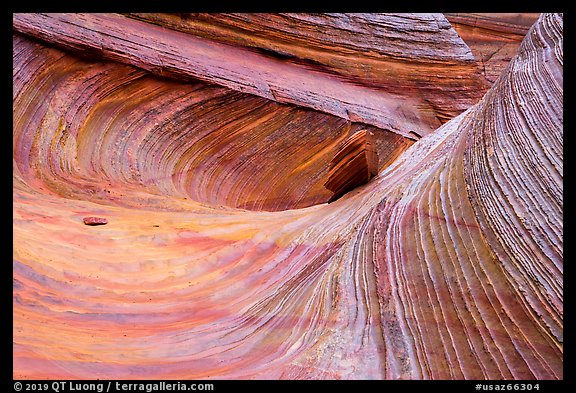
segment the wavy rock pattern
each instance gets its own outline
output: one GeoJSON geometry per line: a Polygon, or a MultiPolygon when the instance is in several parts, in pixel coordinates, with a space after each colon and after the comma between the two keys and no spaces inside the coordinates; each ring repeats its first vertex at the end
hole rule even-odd
{"type": "Polygon", "coordinates": [[[360,130],[347,139],[344,144],[332,159],[327,176],[327,180],[324,186],[335,193],[331,199],[333,200],[361,185],[366,183],[377,174],[379,170],[378,163],[379,162],[374,133],[366,130],[360,130]]]}
{"type": "MultiPolygon", "coordinates": [[[[15,30],[66,48],[101,54],[110,59],[128,63],[160,75],[184,79],[195,78],[279,102],[299,105],[334,115],[355,122],[362,122],[413,138],[411,132],[421,136],[430,133],[445,121],[460,113],[478,100],[487,89],[472,53],[443,16],[438,14],[366,16],[301,16],[297,18],[268,15],[236,15],[232,20],[262,28],[265,33],[271,29],[280,29],[280,38],[270,35],[273,42],[285,39],[297,47],[308,48],[308,42],[318,42],[319,31],[331,31],[327,42],[320,42],[309,49],[295,51],[291,56],[298,56],[319,64],[300,64],[256,53],[247,49],[218,42],[213,37],[220,37],[225,42],[234,43],[245,38],[225,32],[199,31],[197,36],[186,33],[193,32],[185,22],[182,31],[171,30],[118,15],[104,14],[15,14],[12,21],[15,30]],[[287,23],[296,31],[283,32],[287,23]]],[[[256,45],[270,53],[278,53],[265,41],[256,45]]],[[[215,17],[222,23],[227,20],[225,16],[204,15],[211,23],[215,17]]],[[[180,20],[171,18],[165,24],[178,28],[180,20]]]]}
{"type": "MultiPolygon", "coordinates": [[[[338,130],[324,148],[333,153],[320,155],[325,169],[352,130],[338,118],[272,103],[217,87],[157,80],[134,68],[110,63],[89,63],[15,35],[14,42],[14,378],[123,378],[504,379],[563,379],[562,204],[562,140],[563,16],[544,13],[526,36],[516,56],[480,102],[409,147],[390,165],[379,164],[382,169],[370,182],[331,203],[275,212],[238,210],[233,202],[219,203],[190,195],[191,190],[203,190],[204,179],[195,187],[187,187],[189,168],[206,166],[206,173],[226,170],[225,156],[234,142],[212,140],[212,135],[225,140],[232,132],[206,131],[208,119],[242,123],[243,110],[263,111],[246,121],[254,144],[264,156],[271,146],[253,124],[254,119],[279,118],[284,111],[298,120],[338,130]],[[81,220],[90,215],[108,219],[107,226],[88,227],[81,220]],[[158,174],[173,176],[177,179],[157,179],[158,174]],[[197,148],[211,153],[196,156],[197,148]]],[[[289,129],[273,138],[279,162],[293,163],[281,155],[292,148],[289,129]]],[[[217,175],[224,200],[243,182],[217,175]]],[[[247,183],[259,174],[247,170],[237,177],[247,183]]],[[[298,170],[305,171],[307,159],[303,158],[298,170]]],[[[322,148],[303,141],[308,149],[322,148]]]]}
{"type": "Polygon", "coordinates": [[[164,196],[188,198],[204,203],[258,210],[281,210],[304,207],[327,201],[333,194],[323,186],[330,161],[349,135],[364,127],[377,134],[382,167],[414,142],[398,135],[369,126],[350,123],[340,118],[297,107],[282,105],[254,96],[199,83],[185,84],[160,80],[134,68],[113,63],[89,63],[55,49],[47,49],[16,35],[13,46],[19,51],[14,56],[15,82],[15,148],[20,175],[35,182],[42,181],[45,188],[58,195],[135,206],[141,203],[139,191],[156,196],[160,205],[164,196]],[[127,185],[133,191],[123,192],[127,185]],[[298,134],[294,140],[288,136],[298,134]]]}
{"type": "MultiPolygon", "coordinates": [[[[381,96],[392,96],[397,104],[400,97],[409,97],[408,103],[417,101],[418,111],[426,114],[423,119],[436,127],[473,105],[489,87],[480,76],[481,71],[466,44],[462,41],[442,14],[260,14],[148,14],[128,14],[128,16],[158,24],[175,30],[241,47],[251,48],[272,56],[284,58],[293,63],[302,64],[309,68],[327,71],[349,82],[379,89],[381,96]]],[[[368,122],[378,126],[382,124],[368,122]]],[[[429,132],[423,127],[424,133],[429,132]]]]}
{"type": "Polygon", "coordinates": [[[446,14],[447,19],[473,52],[476,59],[480,62],[483,75],[490,84],[494,82],[516,53],[521,42],[531,26],[537,19],[539,14],[535,13],[531,14],[491,13],[487,14],[446,14]]]}

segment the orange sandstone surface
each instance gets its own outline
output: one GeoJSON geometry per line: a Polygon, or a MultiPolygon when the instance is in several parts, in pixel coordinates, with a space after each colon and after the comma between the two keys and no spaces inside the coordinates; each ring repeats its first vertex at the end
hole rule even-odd
{"type": "MultiPolygon", "coordinates": [[[[132,14],[13,14],[13,377],[28,379],[563,379],[563,15],[541,13],[522,34],[516,54],[493,69],[499,76],[490,79],[462,33],[470,16],[433,14],[367,15],[244,14],[230,15],[132,14]]],[[[514,24],[499,16],[500,29],[514,24]]]]}

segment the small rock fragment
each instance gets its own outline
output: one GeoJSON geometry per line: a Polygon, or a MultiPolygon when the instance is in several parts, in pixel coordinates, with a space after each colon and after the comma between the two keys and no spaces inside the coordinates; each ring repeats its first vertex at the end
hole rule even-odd
{"type": "Polygon", "coordinates": [[[83,220],[84,224],[90,226],[106,225],[108,222],[109,221],[105,218],[99,217],[85,217],[83,220]]]}

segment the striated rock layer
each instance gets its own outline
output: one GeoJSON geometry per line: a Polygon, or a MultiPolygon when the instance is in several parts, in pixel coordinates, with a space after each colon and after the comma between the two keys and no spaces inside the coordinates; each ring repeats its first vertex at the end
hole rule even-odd
{"type": "Polygon", "coordinates": [[[262,41],[245,43],[245,34],[229,33],[227,29],[215,32],[229,17],[204,15],[180,22],[179,18],[149,15],[152,20],[160,19],[164,25],[159,26],[115,14],[13,14],[14,30],[66,48],[104,55],[113,60],[126,62],[159,75],[185,79],[192,77],[279,102],[299,105],[334,115],[355,122],[362,122],[412,138],[430,133],[445,121],[460,113],[478,100],[488,87],[470,50],[441,14],[364,16],[360,15],[321,16],[302,15],[298,17],[251,14],[231,17],[233,21],[260,29],[266,38],[262,41]],[[265,49],[269,53],[279,53],[274,43],[286,40],[288,55],[314,63],[293,62],[281,57],[256,53],[237,44],[239,39],[247,46],[265,49]],[[214,22],[212,30],[192,29],[190,20],[214,22]],[[279,38],[271,31],[281,30],[279,38]],[[165,25],[182,30],[167,29],[165,25]]]}
{"type": "MultiPolygon", "coordinates": [[[[244,147],[227,140],[240,125],[218,135],[211,122],[242,123],[243,110],[258,111],[246,121],[253,131],[243,134],[264,158],[272,146],[279,164],[295,165],[288,151],[300,143],[308,149],[328,149],[330,154],[313,154],[327,165],[351,133],[364,128],[327,115],[268,102],[218,87],[159,80],[128,66],[102,62],[89,63],[15,35],[14,42],[14,378],[152,378],[365,379],[563,379],[563,242],[562,238],[563,16],[544,13],[529,31],[517,54],[481,101],[411,146],[389,165],[379,157],[380,172],[371,181],[331,203],[281,211],[249,211],[189,194],[213,184],[187,175],[189,168],[200,168],[221,183],[206,195],[220,195],[225,199],[253,179],[273,188],[259,170],[239,173],[227,170],[226,155],[244,147]],[[306,142],[303,125],[271,137],[253,124],[260,119],[281,118],[282,111],[291,112],[286,124],[329,124],[335,134],[325,148],[306,142]],[[85,226],[83,217],[107,218],[107,226],[85,226]]],[[[301,157],[299,164],[286,171],[305,171],[309,160],[301,157]]],[[[394,151],[404,140],[388,144],[394,151]]]]}
{"type": "Polygon", "coordinates": [[[327,176],[327,180],[324,186],[335,193],[331,200],[336,199],[347,192],[357,187],[366,183],[378,173],[378,154],[375,141],[374,133],[366,130],[362,130],[350,136],[331,161],[327,176]]]}
{"type": "Polygon", "coordinates": [[[218,14],[160,14],[140,13],[127,16],[155,23],[168,28],[242,47],[251,48],[272,56],[284,58],[291,62],[305,65],[309,68],[327,71],[353,83],[378,88],[381,96],[392,96],[397,104],[409,97],[411,101],[416,100],[419,112],[434,116],[430,124],[437,124],[434,128],[465,110],[479,99],[489,87],[479,75],[481,71],[467,45],[460,38],[443,14],[363,14],[359,13],[345,14],[218,14]]]}
{"type": "Polygon", "coordinates": [[[492,84],[515,55],[522,40],[531,26],[537,20],[539,13],[507,13],[469,14],[455,13],[446,15],[446,17],[457,32],[470,48],[481,67],[481,71],[487,82],[492,84]]]}
{"type": "Polygon", "coordinates": [[[141,203],[142,193],[161,209],[166,195],[210,204],[258,210],[281,210],[304,207],[328,201],[333,194],[323,186],[330,161],[349,135],[363,128],[375,133],[380,156],[377,168],[386,165],[414,142],[394,133],[303,108],[278,104],[255,96],[197,82],[186,84],[159,79],[132,67],[110,62],[87,62],[56,49],[43,47],[19,35],[14,35],[15,154],[17,170],[22,178],[55,195],[138,207],[141,203]]]}

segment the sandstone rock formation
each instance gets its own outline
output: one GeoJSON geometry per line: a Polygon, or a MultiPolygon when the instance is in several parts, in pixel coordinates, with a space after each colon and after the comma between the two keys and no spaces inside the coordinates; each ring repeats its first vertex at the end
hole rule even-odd
{"type": "Polygon", "coordinates": [[[515,54],[522,40],[532,25],[537,19],[539,14],[531,13],[483,14],[446,14],[446,17],[459,35],[471,49],[476,59],[480,64],[483,75],[490,84],[494,82],[515,54]]]}
{"type": "MultiPolygon", "coordinates": [[[[129,63],[160,75],[186,79],[192,77],[263,97],[275,101],[308,107],[356,122],[364,122],[407,136],[412,132],[424,135],[434,130],[444,121],[463,111],[478,100],[487,88],[470,50],[441,14],[384,16],[344,16],[335,17],[247,15],[232,17],[231,23],[237,20],[243,26],[247,24],[260,30],[280,29],[280,37],[271,34],[264,42],[248,43],[250,47],[257,46],[273,53],[285,53],[315,62],[311,64],[296,63],[255,53],[242,47],[223,44],[213,39],[235,44],[246,35],[211,31],[227,20],[225,16],[217,15],[188,19],[184,21],[218,19],[209,32],[200,31],[195,35],[168,29],[122,16],[105,14],[15,14],[13,21],[16,30],[66,48],[102,54],[108,58],[129,63]],[[276,41],[285,41],[292,48],[299,46],[304,49],[274,49],[276,41]],[[319,29],[333,32],[323,39],[319,29]],[[323,72],[326,66],[333,72],[323,72]],[[320,40],[316,45],[308,44],[320,40]]],[[[167,25],[187,31],[192,28],[190,22],[182,22],[176,17],[170,17],[167,25]]],[[[163,16],[148,16],[154,20],[163,16]]]]}
{"type": "Polygon", "coordinates": [[[336,199],[347,192],[361,185],[365,184],[371,179],[378,174],[379,168],[378,161],[378,153],[376,147],[374,132],[362,130],[352,135],[344,144],[332,159],[327,176],[327,182],[323,185],[334,193],[332,200],[336,199]]]}
{"type": "MultiPolygon", "coordinates": [[[[13,243],[13,340],[14,378],[211,379],[563,379],[563,151],[563,16],[543,13],[526,34],[516,54],[487,92],[474,56],[442,16],[229,16],[220,18],[149,15],[146,22],[121,15],[64,15],[14,14],[13,243]],[[372,132],[379,173],[369,181],[328,204],[334,193],[323,187],[342,156],[372,132]],[[92,228],[83,224],[84,217],[106,217],[109,224],[92,228]],[[314,25],[328,30],[309,48],[302,43],[314,38],[314,25]],[[448,38],[446,46],[416,39],[421,36],[448,38]],[[256,48],[284,53],[287,59],[253,52],[256,48]],[[384,75],[397,66],[396,86],[384,75]],[[202,35],[212,31],[222,32],[218,42],[202,35]],[[436,72],[441,83],[420,84],[436,72]],[[261,26],[262,36],[253,36],[249,26],[261,26]],[[360,64],[346,75],[346,60],[360,64]],[[380,65],[361,73],[363,62],[380,65]],[[325,53],[331,41],[336,54],[325,53]],[[371,43],[369,29],[380,39],[371,43]]],[[[373,158],[365,161],[370,173],[375,165],[373,158]]]]}

